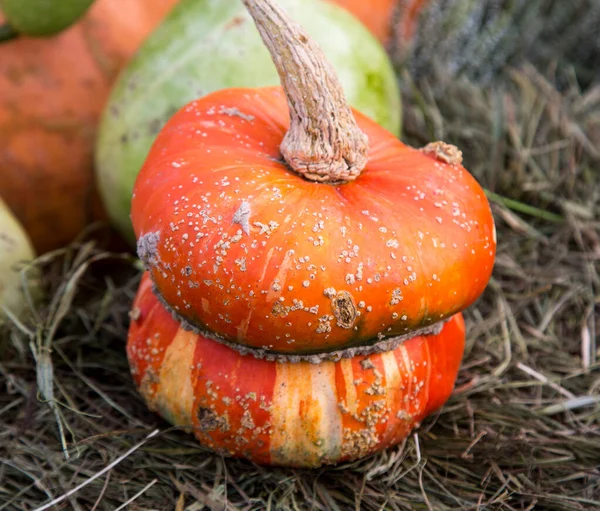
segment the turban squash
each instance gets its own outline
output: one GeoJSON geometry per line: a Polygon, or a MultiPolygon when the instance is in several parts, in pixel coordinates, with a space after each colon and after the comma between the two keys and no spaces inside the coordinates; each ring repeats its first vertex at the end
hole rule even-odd
{"type": "Polygon", "coordinates": [[[273,464],[313,466],[361,457],[401,440],[422,418],[446,401],[454,384],[464,346],[464,325],[461,312],[479,297],[490,278],[496,249],[494,222],[483,190],[461,164],[461,152],[439,141],[419,150],[409,147],[346,103],[342,89],[321,52],[272,0],[244,0],[276,65],[283,87],[231,89],[212,93],[179,109],[160,132],[136,181],[132,203],[132,222],[138,241],[138,254],[147,267],[132,313],[128,350],[133,376],[148,404],[173,423],[190,428],[202,442],[220,452],[273,464]]]}

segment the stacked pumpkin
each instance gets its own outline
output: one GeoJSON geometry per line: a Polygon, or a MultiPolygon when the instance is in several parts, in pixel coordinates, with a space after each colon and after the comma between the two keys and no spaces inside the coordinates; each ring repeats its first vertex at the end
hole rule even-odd
{"type": "Polygon", "coordinates": [[[461,152],[439,141],[419,150],[404,145],[392,134],[347,105],[341,86],[319,48],[272,0],[242,0],[252,16],[279,72],[282,88],[227,89],[211,93],[179,110],[161,130],[136,180],[132,204],[132,222],[146,271],[133,306],[127,350],[135,383],[151,409],[195,434],[201,442],[218,452],[267,464],[311,467],[360,458],[401,441],[421,420],[449,399],[464,350],[465,326],[461,312],[478,298],[489,281],[495,254],[495,231],[489,205],[476,180],[461,166],[461,152]]]}

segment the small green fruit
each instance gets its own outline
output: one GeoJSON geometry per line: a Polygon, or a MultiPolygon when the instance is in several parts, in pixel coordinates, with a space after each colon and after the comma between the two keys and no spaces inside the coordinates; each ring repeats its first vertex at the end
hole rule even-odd
{"type": "Polygon", "coordinates": [[[0,0],[0,10],[8,23],[15,31],[21,34],[36,37],[44,37],[51,36],[60,32],[74,23],[84,14],[95,0],[0,0]]]}
{"type": "MultiPolygon", "coordinates": [[[[96,144],[95,159],[99,189],[112,222],[131,243],[135,240],[129,217],[133,187],[137,175],[157,134],[171,116],[186,103],[213,91],[226,88],[271,86],[280,84],[277,72],[252,20],[240,0],[182,0],[143,45],[116,82],[104,111],[96,144]]],[[[400,94],[392,65],[382,46],[360,22],[340,6],[321,0],[278,0],[281,7],[307,30],[312,38],[320,45],[340,80],[350,104],[395,134],[400,133],[401,113],[400,94]]]]}

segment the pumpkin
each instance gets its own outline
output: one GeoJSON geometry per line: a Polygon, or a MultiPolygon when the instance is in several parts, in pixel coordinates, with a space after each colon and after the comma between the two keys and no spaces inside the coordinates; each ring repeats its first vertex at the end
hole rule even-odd
{"type": "Polygon", "coordinates": [[[359,0],[330,0],[345,8],[361,21],[381,43],[393,51],[401,50],[410,43],[417,29],[419,16],[431,0],[373,0],[369,1],[359,0]]]}
{"type": "Polygon", "coordinates": [[[402,43],[409,44],[418,28],[418,21],[422,12],[427,6],[430,0],[402,0],[397,11],[393,26],[393,30],[397,39],[396,43],[402,43]]]}
{"type": "Polygon", "coordinates": [[[81,20],[58,36],[46,39],[19,38],[0,44],[0,193],[29,234],[37,251],[44,252],[69,243],[91,221],[104,218],[99,197],[94,190],[93,165],[93,144],[97,123],[111,84],[119,70],[176,0],[97,0],[81,20]]]}
{"type": "Polygon", "coordinates": [[[434,144],[422,152],[409,147],[354,110],[358,125],[371,142],[367,166],[355,181],[329,184],[311,181],[292,171],[282,159],[280,145],[289,126],[285,94],[278,88],[227,90],[213,93],[184,107],[164,127],[138,177],[132,202],[132,220],[138,239],[138,254],[147,266],[161,296],[179,317],[216,333],[222,339],[272,351],[312,353],[347,348],[386,336],[404,335],[448,317],[471,305],[481,295],[491,274],[495,252],[495,229],[489,205],[482,189],[447,146],[434,144]]]}
{"type": "Polygon", "coordinates": [[[244,345],[254,350],[288,354],[324,354],[376,342],[387,337],[416,335],[473,304],[487,285],[493,267],[496,243],[494,221],[483,189],[462,165],[459,149],[439,141],[419,150],[407,146],[361,113],[348,107],[341,88],[322,55],[300,28],[289,28],[281,11],[273,7],[279,14],[264,14],[270,21],[274,16],[285,29],[269,22],[264,30],[259,26],[279,70],[283,88],[233,89],[214,92],[188,104],[174,115],[159,134],[135,183],[131,218],[138,241],[138,254],[148,269],[166,308],[220,341],[244,345]]]}
{"type": "MultiPolygon", "coordinates": [[[[179,4],[142,46],[115,84],[103,114],[96,145],[97,180],[103,200],[112,222],[134,245],[135,239],[130,219],[131,198],[135,179],[158,132],[175,112],[191,100],[217,90],[227,88],[279,85],[278,74],[250,18],[239,1],[205,0],[182,0],[179,4]]],[[[350,103],[395,134],[400,132],[401,109],[399,92],[391,63],[384,50],[363,25],[341,7],[319,0],[282,0],[281,4],[295,17],[303,23],[313,38],[320,43],[339,76],[350,103]]]]}
{"type": "Polygon", "coordinates": [[[451,317],[438,334],[413,337],[387,352],[322,362],[317,364],[267,361],[244,355],[202,335],[186,329],[173,319],[152,291],[152,280],[145,273],[132,307],[127,352],[134,381],[149,407],[172,423],[194,433],[201,443],[224,455],[247,458],[257,463],[301,467],[313,467],[360,458],[402,441],[420,421],[445,403],[453,389],[464,349],[465,331],[463,318],[460,313],[451,317]]]}
{"type": "Polygon", "coordinates": [[[6,321],[9,313],[20,319],[28,309],[28,302],[23,283],[28,284],[31,298],[34,299],[38,296],[39,276],[38,272],[34,270],[27,270],[24,282],[21,275],[22,265],[31,261],[35,256],[34,249],[26,232],[7,206],[5,202],[0,197],[0,325],[6,321]]]}
{"type": "Polygon", "coordinates": [[[392,19],[398,0],[372,0],[367,2],[363,0],[332,0],[337,4],[345,8],[360,20],[382,44],[386,44],[391,34],[392,19]]]}
{"type": "Polygon", "coordinates": [[[0,0],[0,8],[11,27],[20,34],[41,37],[51,36],[65,29],[78,20],[88,9],[94,0],[60,0],[60,2],[52,2],[48,0],[0,0]]]}

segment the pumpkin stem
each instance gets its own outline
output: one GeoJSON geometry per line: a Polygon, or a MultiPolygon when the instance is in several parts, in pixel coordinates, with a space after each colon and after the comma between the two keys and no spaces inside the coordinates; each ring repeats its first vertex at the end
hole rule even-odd
{"type": "Polygon", "coordinates": [[[9,23],[5,23],[0,25],[0,43],[16,38],[20,35],[9,23]]]}
{"type": "Polygon", "coordinates": [[[335,72],[316,43],[310,39],[306,31],[287,16],[274,0],[242,0],[253,19],[278,71],[290,110],[290,127],[280,146],[281,153],[289,166],[296,172],[312,181],[338,184],[356,179],[367,163],[368,138],[358,127],[335,72]]]}

